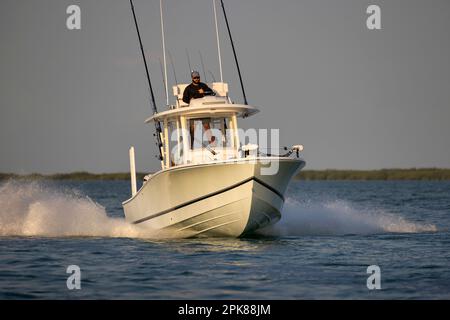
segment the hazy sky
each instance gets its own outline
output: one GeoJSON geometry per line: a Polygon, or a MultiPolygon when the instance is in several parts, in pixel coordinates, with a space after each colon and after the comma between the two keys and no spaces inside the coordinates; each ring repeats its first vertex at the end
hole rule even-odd
{"type": "MultiPolygon", "coordinates": [[[[450,0],[370,0],[225,0],[250,105],[258,106],[262,112],[240,122],[244,127],[281,128],[281,145],[303,144],[307,169],[341,168],[368,169],[399,167],[450,167],[450,0]],[[368,30],[366,9],[371,3],[381,6],[381,30],[368,30]]],[[[128,171],[128,147],[135,144],[138,171],[155,171],[160,163],[153,157],[157,153],[152,134],[154,127],[143,122],[151,113],[145,74],[128,0],[2,0],[0,4],[0,172],[28,173],[33,172],[52,173],[85,170],[95,172],[128,171]],[[75,3],[81,7],[81,30],[67,30],[66,25],[66,7],[75,3]]],[[[166,45],[173,57],[178,81],[190,82],[185,48],[189,52],[192,66],[201,71],[199,55],[200,50],[207,68],[219,79],[212,4],[211,0],[165,0],[166,45]]],[[[134,0],[160,111],[165,109],[160,65],[161,47],[158,0],[134,0]]],[[[233,101],[243,101],[222,16],[220,14],[221,40],[225,82],[229,82],[233,101]]],[[[169,67],[169,81],[173,84],[172,72],[169,67]]]]}

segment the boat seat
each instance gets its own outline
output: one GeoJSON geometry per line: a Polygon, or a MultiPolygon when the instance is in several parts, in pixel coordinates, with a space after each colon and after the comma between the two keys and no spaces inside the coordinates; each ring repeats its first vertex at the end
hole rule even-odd
{"type": "Polygon", "coordinates": [[[228,84],[223,82],[213,82],[213,83],[208,85],[215,91],[218,96],[223,97],[227,97],[228,95],[228,84]]]}
{"type": "MultiPolygon", "coordinates": [[[[189,104],[186,104],[183,100],[183,95],[185,88],[190,84],[179,84],[174,86],[173,87],[173,94],[176,98],[177,100],[175,108],[176,107],[177,108],[189,106],[189,104]]],[[[223,97],[227,97],[228,95],[228,84],[223,82],[214,82],[212,83],[208,83],[208,85],[212,90],[216,92],[217,96],[223,97]]]]}
{"type": "Polygon", "coordinates": [[[177,104],[176,106],[177,108],[189,106],[183,100],[183,95],[185,88],[189,85],[187,84],[181,84],[173,86],[173,94],[176,98],[177,100],[177,104]]]}

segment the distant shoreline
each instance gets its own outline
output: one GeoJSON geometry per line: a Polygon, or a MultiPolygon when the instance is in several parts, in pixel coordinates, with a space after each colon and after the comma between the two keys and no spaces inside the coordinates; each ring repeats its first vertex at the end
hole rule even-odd
{"type": "Polygon", "coordinates": [[[428,168],[411,168],[407,169],[391,169],[369,170],[336,170],[332,169],[326,170],[309,170],[301,171],[294,179],[307,180],[361,180],[365,181],[370,180],[378,180],[382,181],[391,180],[424,180],[437,181],[450,180],[450,169],[428,168]]]}
{"type": "MultiPolygon", "coordinates": [[[[333,169],[323,170],[309,170],[301,171],[298,175],[293,178],[296,180],[361,180],[365,181],[370,180],[424,180],[437,181],[450,180],[450,169],[428,168],[411,168],[409,169],[391,169],[369,170],[337,170],[333,169]]],[[[77,181],[100,180],[130,180],[130,173],[104,173],[98,174],[86,172],[75,172],[69,173],[47,174],[49,175],[35,173],[22,175],[9,173],[0,173],[0,181],[9,179],[18,180],[73,180],[77,181]]],[[[137,173],[138,180],[142,180],[146,173],[137,173]]]]}

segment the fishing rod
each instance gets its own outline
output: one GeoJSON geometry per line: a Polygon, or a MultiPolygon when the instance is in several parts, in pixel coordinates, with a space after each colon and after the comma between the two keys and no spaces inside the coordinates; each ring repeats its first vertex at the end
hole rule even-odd
{"type": "Polygon", "coordinates": [[[205,68],[201,52],[199,50],[199,54],[202,68],[204,76],[204,81],[207,82],[207,76],[206,78],[205,68]]]}
{"type": "Polygon", "coordinates": [[[175,83],[177,86],[178,84],[177,78],[176,74],[174,64],[171,53],[170,52],[169,50],[168,52],[169,60],[171,65],[174,77],[175,83]]]}
{"type": "MultiPolygon", "coordinates": [[[[153,90],[150,78],[150,76],[144,51],[140,34],[137,19],[135,13],[134,5],[132,0],[130,0],[130,3],[134,20],[137,33],[139,41],[141,51],[145,67],[147,79],[148,81],[149,89],[151,96],[151,103],[153,114],[155,114],[158,112],[157,109],[153,90]]],[[[161,136],[161,131],[162,133],[160,122],[155,120],[155,124],[156,134],[153,135],[156,137],[159,153],[159,160],[163,161],[163,158],[161,150],[162,145],[161,136]]]]}
{"type": "Polygon", "coordinates": [[[186,47],[185,50],[187,58],[189,70],[189,77],[191,76],[191,72],[194,70],[191,68],[190,58],[189,55],[188,50],[186,47]]]}
{"type": "Polygon", "coordinates": [[[245,92],[242,78],[238,61],[235,48],[230,29],[226,13],[224,5],[223,0],[220,0],[227,28],[234,56],[240,81],[242,91],[245,105],[248,105],[246,96],[245,92]]]}

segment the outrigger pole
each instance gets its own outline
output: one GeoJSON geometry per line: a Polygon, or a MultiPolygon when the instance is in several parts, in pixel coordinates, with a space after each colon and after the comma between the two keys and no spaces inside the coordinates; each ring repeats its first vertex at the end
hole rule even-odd
{"type": "Polygon", "coordinates": [[[222,83],[223,81],[222,62],[221,58],[220,41],[219,36],[217,19],[216,6],[216,0],[213,0],[213,6],[215,22],[216,35],[218,51],[219,65],[220,73],[220,77],[222,83]]]}
{"type": "Polygon", "coordinates": [[[167,69],[166,54],[165,43],[164,24],[163,15],[162,4],[162,0],[160,0],[160,19],[161,23],[162,43],[163,56],[164,66],[164,78],[166,98],[166,104],[168,108],[169,106],[168,85],[167,74],[167,69]]]}
{"type": "MultiPolygon", "coordinates": [[[[134,8],[133,2],[134,1],[130,0],[130,3],[133,15],[136,28],[140,46],[141,51],[145,67],[146,73],[147,78],[149,86],[149,90],[151,95],[151,102],[153,114],[155,114],[158,112],[157,109],[153,90],[151,82],[148,68],[143,47],[141,38],[137,21],[134,8]]],[[[157,142],[159,153],[159,160],[163,160],[162,152],[161,151],[161,147],[163,146],[161,140],[161,132],[162,132],[160,123],[159,121],[155,121],[156,134],[155,134],[157,142]]]]}
{"type": "Polygon", "coordinates": [[[226,13],[224,6],[223,0],[220,0],[223,11],[224,16],[231,44],[235,60],[240,81],[242,91],[245,105],[248,105],[245,92],[242,78],[239,66],[235,48],[230,29],[226,13]]]}

